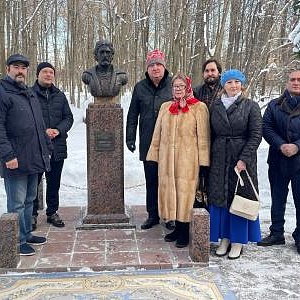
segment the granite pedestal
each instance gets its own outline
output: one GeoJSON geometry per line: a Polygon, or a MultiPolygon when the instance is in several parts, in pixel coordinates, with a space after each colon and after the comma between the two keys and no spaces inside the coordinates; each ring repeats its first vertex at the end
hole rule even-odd
{"type": "Polygon", "coordinates": [[[210,228],[209,224],[210,222],[209,214],[206,209],[202,208],[194,208],[191,212],[190,235],[189,253],[192,260],[196,262],[200,262],[207,263],[209,262],[210,244],[209,238],[210,228]]]}
{"type": "Polygon", "coordinates": [[[83,220],[83,225],[82,229],[107,227],[108,224],[114,224],[113,227],[126,227],[130,226],[128,217],[125,212],[124,199],[124,162],[123,129],[123,110],[120,104],[112,100],[115,98],[102,99],[95,98],[95,102],[88,106],[86,118],[87,126],[87,165],[88,197],[87,214],[83,220]]]}
{"type": "Polygon", "coordinates": [[[0,268],[16,268],[18,264],[20,259],[18,246],[19,244],[19,232],[18,213],[4,213],[0,218],[0,254],[1,252],[0,259],[0,268]]]}

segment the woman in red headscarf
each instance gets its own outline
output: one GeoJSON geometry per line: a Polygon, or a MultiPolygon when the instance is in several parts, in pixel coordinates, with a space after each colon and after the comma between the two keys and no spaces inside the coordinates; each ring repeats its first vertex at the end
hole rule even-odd
{"type": "Polygon", "coordinates": [[[210,143],[209,113],[205,104],[193,97],[190,78],[180,72],[172,80],[172,91],[173,99],[163,104],[160,109],[153,136],[150,148],[147,156],[147,160],[158,162],[159,182],[159,197],[158,201],[160,218],[166,221],[175,220],[175,230],[165,236],[165,241],[170,242],[176,241],[176,246],[180,248],[187,246],[189,242],[189,232],[190,212],[193,207],[199,172],[199,167],[209,167],[210,143]]]}

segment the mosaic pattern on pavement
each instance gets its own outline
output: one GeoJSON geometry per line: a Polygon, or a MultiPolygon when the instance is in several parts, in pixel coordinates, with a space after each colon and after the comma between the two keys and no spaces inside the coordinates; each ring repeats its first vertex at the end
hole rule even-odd
{"type": "Polygon", "coordinates": [[[0,276],[0,288],[1,292],[0,299],[29,299],[33,300],[48,299],[119,299],[136,299],[151,300],[155,299],[166,300],[178,299],[182,300],[187,299],[236,299],[223,281],[217,271],[204,268],[192,268],[194,269],[143,271],[127,271],[105,272],[100,273],[88,272],[59,273],[16,275],[16,274],[0,276]]]}

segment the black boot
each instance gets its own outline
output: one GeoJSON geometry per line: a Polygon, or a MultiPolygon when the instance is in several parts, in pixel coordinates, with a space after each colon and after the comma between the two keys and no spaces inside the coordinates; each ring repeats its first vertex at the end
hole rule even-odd
{"type": "Polygon", "coordinates": [[[165,236],[164,239],[167,242],[173,242],[177,240],[179,234],[179,230],[178,221],[175,221],[175,227],[174,231],[173,231],[165,236]]]}
{"type": "Polygon", "coordinates": [[[179,222],[178,220],[179,226],[179,233],[176,244],[175,245],[176,247],[181,248],[186,247],[189,243],[189,223],[187,222],[179,222]]]}
{"type": "Polygon", "coordinates": [[[148,217],[146,221],[141,225],[141,229],[144,230],[149,229],[158,224],[159,224],[159,217],[154,217],[156,218],[150,217],[148,217]]]}
{"type": "Polygon", "coordinates": [[[33,215],[31,220],[32,224],[32,230],[30,231],[35,231],[37,228],[37,215],[33,215]]]}

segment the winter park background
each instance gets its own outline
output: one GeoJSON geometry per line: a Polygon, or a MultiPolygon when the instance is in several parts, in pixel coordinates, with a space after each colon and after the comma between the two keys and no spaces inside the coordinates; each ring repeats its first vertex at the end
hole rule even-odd
{"type": "MultiPolygon", "coordinates": [[[[19,51],[24,54],[28,54],[31,62],[28,81],[32,83],[35,79],[35,67],[40,60],[50,59],[57,69],[59,87],[68,92],[67,96],[71,103],[75,121],[68,138],[68,158],[65,162],[60,193],[60,206],[87,206],[86,145],[86,126],[83,121],[88,101],[80,102],[84,95],[81,78],[82,71],[95,64],[92,50],[97,40],[104,36],[113,42],[116,54],[114,64],[129,73],[130,82],[128,86],[132,87],[142,74],[145,66],[145,54],[156,47],[168,54],[168,70],[174,74],[179,70],[192,76],[194,82],[201,82],[201,65],[208,58],[213,57],[220,60],[225,69],[239,66],[249,79],[248,90],[250,96],[257,95],[261,98],[268,97],[273,93],[277,93],[282,82],[282,76],[286,68],[295,61],[299,63],[300,51],[300,0],[240,0],[180,1],[116,0],[106,1],[76,0],[72,1],[58,0],[0,1],[0,77],[5,75],[5,59],[13,51],[19,51]],[[298,57],[291,55],[294,50],[298,57]]],[[[212,255],[216,245],[212,245],[209,267],[220,271],[230,287],[239,299],[300,299],[300,257],[297,253],[291,235],[295,226],[295,208],[290,194],[286,210],[286,245],[263,248],[252,244],[246,246],[240,259],[233,261],[212,255]]],[[[133,154],[124,146],[124,155],[125,205],[145,205],[145,183],[142,163],[138,159],[138,148],[133,154]]],[[[263,141],[258,150],[258,172],[261,203],[260,219],[263,237],[267,234],[270,223],[270,194],[267,176],[267,159],[268,145],[263,141]]],[[[0,179],[0,215],[6,211],[6,198],[2,179],[0,179]]],[[[127,92],[122,98],[125,124],[131,93],[127,92]]],[[[104,176],[101,169],[98,176],[104,176]]]]}
{"type": "MultiPolygon", "coordinates": [[[[233,261],[211,255],[209,266],[220,270],[227,283],[239,299],[300,299],[299,273],[300,269],[300,258],[294,247],[294,242],[291,236],[295,226],[295,210],[291,195],[289,196],[286,213],[286,242],[286,246],[261,247],[251,244],[246,246],[240,259],[233,261]]],[[[86,206],[87,202],[86,149],[86,126],[84,122],[85,108],[79,109],[72,106],[75,122],[69,133],[68,144],[68,157],[65,162],[60,193],[60,206],[86,206]]],[[[138,159],[138,148],[133,154],[124,147],[125,195],[125,205],[145,205],[145,187],[142,163],[138,159]]],[[[260,194],[262,205],[260,214],[262,233],[267,235],[270,222],[270,194],[267,176],[267,156],[268,146],[264,140],[258,149],[258,169],[260,194]]],[[[132,94],[128,92],[123,96],[121,101],[124,112],[124,128],[126,123],[127,112],[132,94]]],[[[6,211],[6,199],[2,178],[0,184],[0,215],[6,211]]],[[[104,171],[99,170],[100,177],[104,171]]]]}

